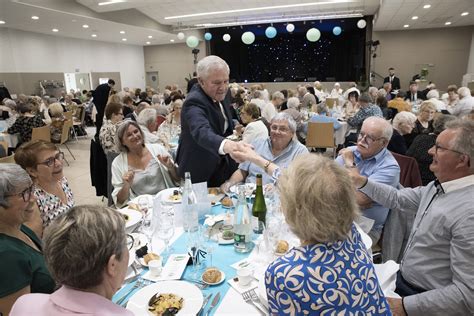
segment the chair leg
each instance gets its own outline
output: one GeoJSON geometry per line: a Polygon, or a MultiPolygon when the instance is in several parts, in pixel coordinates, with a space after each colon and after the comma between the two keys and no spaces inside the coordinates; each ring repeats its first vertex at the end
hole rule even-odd
{"type": "Polygon", "coordinates": [[[70,165],[68,161],[64,155],[64,160],[69,167],[70,165]]]}
{"type": "Polygon", "coordinates": [[[74,160],[76,160],[74,156],[69,148],[65,142],[64,145],[67,149],[74,160]]]}

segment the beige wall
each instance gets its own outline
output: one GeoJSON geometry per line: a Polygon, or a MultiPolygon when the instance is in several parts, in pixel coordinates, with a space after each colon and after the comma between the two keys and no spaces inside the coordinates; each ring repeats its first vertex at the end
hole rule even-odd
{"type": "MultiPolygon", "coordinates": [[[[193,50],[185,44],[171,44],[167,45],[144,46],[145,72],[151,72],[158,71],[158,82],[160,90],[163,91],[164,87],[169,84],[178,84],[180,88],[185,90],[187,85],[186,78],[195,71],[195,66],[193,62],[194,55],[190,52],[193,50]]],[[[198,55],[198,60],[206,56],[206,52],[205,43],[201,41],[199,46],[197,48],[201,51],[198,55]]]]}
{"type": "Polygon", "coordinates": [[[428,78],[434,82],[440,90],[445,90],[449,84],[454,84],[461,85],[462,77],[466,73],[470,52],[472,35],[474,31],[474,27],[460,27],[433,29],[373,32],[373,40],[379,40],[380,44],[375,61],[374,71],[385,77],[388,72],[388,67],[394,67],[401,82],[402,89],[407,90],[410,81],[412,76],[420,72],[420,64],[431,64],[428,68],[430,72],[428,78]]]}
{"type": "Polygon", "coordinates": [[[49,80],[60,81],[64,82],[64,73],[0,73],[0,82],[4,82],[10,93],[11,94],[24,94],[31,95],[35,94],[37,95],[41,95],[39,81],[44,80],[49,80]]]}

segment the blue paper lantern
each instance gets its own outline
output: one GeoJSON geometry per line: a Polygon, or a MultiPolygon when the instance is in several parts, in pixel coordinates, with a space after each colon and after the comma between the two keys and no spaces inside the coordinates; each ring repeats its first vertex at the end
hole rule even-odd
{"type": "Polygon", "coordinates": [[[212,34],[208,32],[207,31],[204,35],[205,40],[210,41],[212,38],[212,34]]]}
{"type": "Polygon", "coordinates": [[[270,26],[266,28],[265,33],[266,37],[272,39],[270,38],[274,38],[277,34],[277,32],[276,28],[275,28],[271,26],[270,26]]]}
{"type": "Polygon", "coordinates": [[[333,28],[333,34],[337,36],[341,34],[342,31],[341,27],[337,26],[333,28]]]}

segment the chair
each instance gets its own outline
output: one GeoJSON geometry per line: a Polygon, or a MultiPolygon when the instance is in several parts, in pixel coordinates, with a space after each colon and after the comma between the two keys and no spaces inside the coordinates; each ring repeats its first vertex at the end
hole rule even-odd
{"type": "Polygon", "coordinates": [[[85,130],[84,129],[85,114],[86,115],[85,107],[81,106],[77,106],[77,111],[80,111],[80,115],[79,116],[80,120],[78,121],[74,121],[73,124],[73,133],[76,140],[77,140],[78,137],[87,137],[87,134],[82,135],[78,136],[76,130],[76,128],[85,130]]]}
{"type": "Polygon", "coordinates": [[[47,124],[46,126],[34,128],[32,129],[32,133],[31,140],[42,140],[46,141],[51,142],[51,133],[50,128],[47,124]]]}
{"type": "Polygon", "coordinates": [[[332,122],[325,123],[321,122],[309,122],[308,125],[306,143],[306,147],[319,148],[333,148],[333,157],[335,160],[336,154],[336,148],[337,146],[335,142],[334,130],[334,126],[332,122]]]}
{"type": "Polygon", "coordinates": [[[0,158],[0,163],[15,163],[14,156],[14,154],[11,155],[6,157],[0,158]]]}
{"type": "MultiPolygon", "coordinates": [[[[66,143],[68,141],[69,137],[69,132],[73,125],[72,124],[72,120],[68,119],[66,120],[65,120],[62,128],[61,139],[59,145],[64,145],[67,149],[74,160],[76,160],[74,156],[69,148],[66,143]]],[[[69,164],[66,159],[66,162],[69,166],[69,164]]]]}
{"type": "Polygon", "coordinates": [[[337,98],[326,98],[325,102],[327,107],[330,109],[333,109],[336,105],[337,107],[338,103],[339,99],[337,98]]]}

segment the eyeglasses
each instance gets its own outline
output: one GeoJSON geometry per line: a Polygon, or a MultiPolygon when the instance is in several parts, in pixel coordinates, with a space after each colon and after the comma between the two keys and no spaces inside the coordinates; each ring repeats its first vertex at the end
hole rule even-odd
{"type": "Polygon", "coordinates": [[[374,138],[368,134],[364,133],[365,132],[360,132],[358,136],[358,140],[360,141],[364,139],[365,137],[365,141],[369,146],[373,143],[379,140],[383,139],[383,137],[378,138],[374,138]]]}
{"type": "Polygon", "coordinates": [[[60,161],[61,163],[64,159],[64,154],[63,152],[59,152],[53,157],[48,158],[48,159],[43,162],[37,163],[37,165],[45,165],[48,167],[53,167],[55,163],[56,160],[60,161]]]}
{"type": "Polygon", "coordinates": [[[27,188],[20,193],[11,195],[6,195],[9,196],[18,196],[22,197],[22,198],[24,202],[28,202],[30,200],[32,191],[33,191],[33,185],[31,185],[31,186],[27,188]]]}
{"type": "Polygon", "coordinates": [[[434,146],[435,148],[435,153],[438,154],[438,150],[440,149],[442,150],[454,152],[462,155],[466,155],[466,153],[465,153],[451,149],[443,147],[436,143],[434,146]]]}
{"type": "Polygon", "coordinates": [[[275,132],[278,131],[282,133],[287,133],[291,130],[288,127],[275,125],[271,125],[270,128],[271,130],[275,132]]]}

